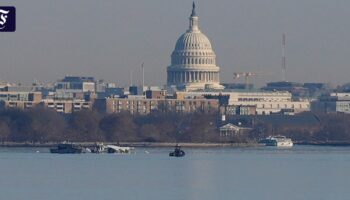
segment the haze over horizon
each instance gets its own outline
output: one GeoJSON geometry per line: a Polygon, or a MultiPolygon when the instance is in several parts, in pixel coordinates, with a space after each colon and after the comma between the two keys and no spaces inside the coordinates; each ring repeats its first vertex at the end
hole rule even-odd
{"type": "MultiPolygon", "coordinates": [[[[1,1],[0,6],[15,6],[17,14],[17,30],[13,33],[0,33],[0,80],[14,82],[31,83],[34,78],[44,82],[54,81],[68,74],[83,76],[91,76],[124,85],[129,83],[130,71],[134,72],[134,83],[141,83],[141,63],[145,62],[145,85],[162,85],[166,83],[166,68],[170,63],[170,57],[178,37],[187,30],[192,1],[188,0],[179,1],[161,0],[142,1],[138,0],[104,1],[90,0],[62,1],[45,1],[41,0],[23,1],[1,1]]],[[[321,0],[298,0],[294,1],[282,0],[222,0],[218,1],[196,0],[200,29],[209,37],[217,57],[217,62],[221,69],[221,82],[233,82],[232,78],[233,72],[257,72],[265,74],[254,78],[252,82],[259,85],[269,81],[281,81],[281,34],[286,32],[287,38],[286,54],[287,58],[287,80],[301,82],[323,82],[337,84],[349,83],[350,66],[349,68],[350,27],[347,20],[350,19],[350,1],[342,0],[333,1],[321,0]]]]}

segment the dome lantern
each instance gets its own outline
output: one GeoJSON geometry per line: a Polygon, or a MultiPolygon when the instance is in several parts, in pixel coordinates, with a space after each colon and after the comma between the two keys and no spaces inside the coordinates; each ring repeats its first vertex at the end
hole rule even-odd
{"type": "Polygon", "coordinates": [[[199,27],[199,19],[197,15],[196,14],[195,5],[194,1],[192,7],[192,11],[191,15],[189,19],[189,28],[188,32],[200,32],[199,27]]]}
{"type": "Polygon", "coordinates": [[[189,19],[190,19],[190,26],[187,32],[198,32],[198,33],[200,32],[199,28],[199,24],[198,21],[199,21],[198,17],[196,13],[196,3],[195,5],[193,1],[192,7],[192,11],[191,15],[189,19]]]}

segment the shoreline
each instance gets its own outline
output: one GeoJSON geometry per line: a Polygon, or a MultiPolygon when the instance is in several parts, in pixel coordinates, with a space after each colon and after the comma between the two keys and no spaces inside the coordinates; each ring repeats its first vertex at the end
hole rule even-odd
{"type": "MultiPolygon", "coordinates": [[[[225,148],[234,147],[261,147],[265,145],[258,143],[183,143],[161,142],[122,142],[118,143],[110,142],[105,142],[104,145],[115,145],[135,147],[152,148],[173,147],[177,144],[183,147],[198,148],[208,148],[227,147],[225,148]]],[[[42,143],[35,143],[25,142],[21,143],[13,142],[4,142],[0,143],[0,147],[34,147],[51,148],[57,146],[58,143],[54,142],[42,143]]],[[[342,142],[338,141],[330,142],[304,142],[298,141],[293,143],[296,145],[300,145],[321,146],[350,146],[350,142],[342,142]]],[[[97,142],[74,142],[75,144],[80,145],[84,147],[93,147],[97,142]]]]}
{"type": "MultiPolygon", "coordinates": [[[[173,147],[177,144],[183,147],[200,148],[204,148],[225,147],[254,147],[263,146],[263,145],[256,143],[182,143],[160,142],[151,142],[153,143],[147,142],[122,142],[118,143],[108,142],[103,142],[103,144],[108,145],[117,145],[121,146],[138,147],[145,147],[143,148],[151,147],[149,148],[156,147],[160,148],[163,147],[173,147]]],[[[10,142],[6,142],[4,143],[0,143],[0,147],[43,147],[49,148],[56,147],[58,143],[51,142],[49,143],[20,143],[10,142]]],[[[80,145],[84,147],[91,147],[95,146],[96,142],[72,142],[75,144],[80,145]]]]}

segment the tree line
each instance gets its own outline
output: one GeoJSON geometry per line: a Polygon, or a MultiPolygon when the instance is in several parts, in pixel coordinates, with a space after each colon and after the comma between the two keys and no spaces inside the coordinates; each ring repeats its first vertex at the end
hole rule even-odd
{"type": "Polygon", "coordinates": [[[29,110],[8,109],[0,110],[0,142],[30,142],[41,143],[66,141],[79,142],[199,142],[229,142],[236,143],[257,142],[261,139],[271,135],[286,135],[296,141],[312,143],[343,142],[350,143],[350,115],[346,114],[313,114],[319,123],[308,125],[309,124],[295,126],[284,124],[275,125],[259,119],[254,120],[248,120],[239,116],[234,116],[230,122],[241,122],[245,126],[253,127],[252,130],[244,134],[236,135],[230,138],[221,139],[218,128],[222,125],[219,113],[208,113],[198,112],[186,114],[182,114],[173,112],[157,112],[147,115],[132,115],[128,112],[124,112],[113,114],[100,113],[94,110],[84,110],[67,115],[61,114],[42,106],[38,106],[29,110]]]}
{"type": "Polygon", "coordinates": [[[214,142],[218,141],[218,136],[216,128],[216,124],[217,114],[204,114],[202,113],[180,114],[172,112],[156,112],[149,115],[132,115],[128,112],[124,112],[113,114],[106,114],[91,110],[84,110],[67,115],[61,114],[42,106],[38,106],[29,110],[7,109],[0,111],[0,141],[3,142],[58,142],[62,141],[83,142],[180,142],[206,142],[204,141],[214,142]]]}

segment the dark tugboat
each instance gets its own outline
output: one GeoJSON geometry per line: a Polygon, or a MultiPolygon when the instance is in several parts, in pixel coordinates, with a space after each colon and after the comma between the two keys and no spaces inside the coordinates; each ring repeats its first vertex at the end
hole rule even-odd
{"type": "Polygon", "coordinates": [[[82,146],[76,145],[72,143],[67,143],[66,142],[58,144],[57,148],[54,148],[50,149],[51,154],[52,153],[65,154],[77,154],[84,153],[87,151],[82,146]]]}
{"type": "Polygon", "coordinates": [[[175,149],[174,151],[169,153],[169,156],[174,157],[181,157],[185,156],[185,152],[182,150],[181,149],[179,145],[177,145],[176,144],[175,149]]]}

